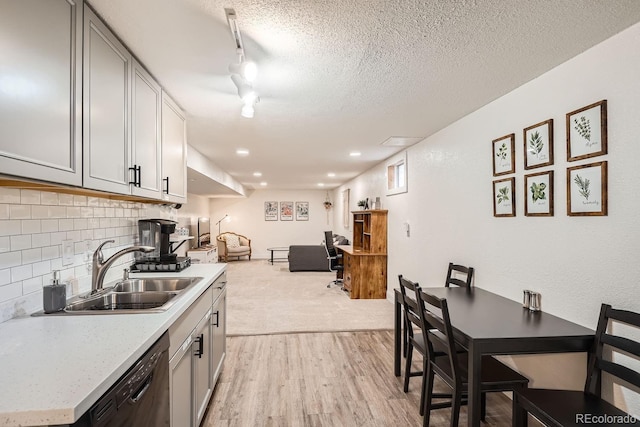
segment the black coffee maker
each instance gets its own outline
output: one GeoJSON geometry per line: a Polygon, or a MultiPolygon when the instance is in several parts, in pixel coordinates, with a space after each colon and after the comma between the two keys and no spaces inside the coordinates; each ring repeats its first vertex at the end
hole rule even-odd
{"type": "Polygon", "coordinates": [[[155,247],[155,250],[147,253],[137,252],[135,262],[130,271],[141,272],[174,271],[180,271],[186,268],[190,265],[190,258],[186,257],[179,257],[174,253],[170,237],[175,231],[177,222],[163,219],[144,219],[138,221],[139,235],[140,245],[155,247]]]}

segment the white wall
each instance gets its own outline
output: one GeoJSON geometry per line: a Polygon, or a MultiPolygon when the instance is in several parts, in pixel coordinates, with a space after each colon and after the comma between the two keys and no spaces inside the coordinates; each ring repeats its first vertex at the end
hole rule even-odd
{"type": "MultiPolygon", "coordinates": [[[[541,292],[543,310],[595,329],[601,302],[606,302],[616,307],[640,311],[639,291],[640,209],[638,162],[640,158],[640,122],[639,115],[640,85],[640,23],[625,31],[463,118],[408,150],[408,193],[382,198],[383,208],[389,209],[389,279],[388,296],[391,300],[400,273],[426,286],[443,284],[449,260],[476,267],[475,285],[520,302],[524,288],[541,292]],[[555,217],[524,217],[523,128],[550,118],[554,118],[555,166],[526,171],[530,173],[551,169],[555,171],[555,217]],[[565,114],[603,99],[608,99],[609,155],[576,162],[566,162],[565,114]],[[567,217],[566,212],[566,167],[607,159],[609,170],[609,214],[605,217],[567,217]],[[492,204],[492,140],[513,132],[516,136],[516,198],[517,214],[515,218],[494,218],[492,204]],[[401,224],[408,220],[411,225],[411,237],[406,237],[401,224]]],[[[534,378],[534,386],[566,386],[580,388],[584,380],[584,357],[545,356],[514,358],[512,362],[534,378]]],[[[351,188],[352,200],[384,193],[384,167],[382,163],[335,191],[351,188]]],[[[616,403],[640,415],[640,399],[636,393],[620,394],[616,388],[616,403]]]]}
{"type": "MultiPolygon", "coordinates": [[[[323,204],[326,196],[325,190],[287,191],[257,190],[246,198],[211,199],[210,210],[212,235],[217,235],[218,229],[215,223],[227,213],[231,218],[230,222],[223,221],[221,225],[221,232],[232,231],[250,238],[252,247],[252,258],[269,258],[270,252],[266,248],[281,246],[285,247],[298,244],[305,245],[321,244],[324,238],[324,230],[333,230],[333,207],[328,216],[323,204]],[[304,201],[309,202],[309,208],[310,212],[308,221],[272,221],[265,221],[264,210],[265,201],[304,201]]],[[[331,197],[331,201],[335,204],[336,200],[331,197]]]]}

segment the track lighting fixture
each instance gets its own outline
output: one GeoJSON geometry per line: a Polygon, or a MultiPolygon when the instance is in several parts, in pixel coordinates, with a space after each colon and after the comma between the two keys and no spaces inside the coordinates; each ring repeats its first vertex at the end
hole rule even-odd
{"type": "Polygon", "coordinates": [[[242,116],[248,118],[254,118],[254,108],[255,104],[259,102],[259,97],[252,85],[258,75],[256,63],[245,60],[245,57],[242,39],[235,12],[233,9],[225,9],[228,23],[235,43],[236,51],[238,55],[238,62],[229,65],[229,71],[231,74],[231,79],[237,88],[239,96],[244,104],[241,111],[242,116]]]}

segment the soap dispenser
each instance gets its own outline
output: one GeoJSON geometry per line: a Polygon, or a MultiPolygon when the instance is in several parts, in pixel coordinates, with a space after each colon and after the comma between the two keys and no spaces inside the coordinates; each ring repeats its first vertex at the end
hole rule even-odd
{"type": "Polygon", "coordinates": [[[43,307],[45,313],[52,313],[60,311],[64,309],[66,305],[66,285],[60,282],[60,270],[53,270],[53,279],[50,285],[43,286],[43,307]]]}

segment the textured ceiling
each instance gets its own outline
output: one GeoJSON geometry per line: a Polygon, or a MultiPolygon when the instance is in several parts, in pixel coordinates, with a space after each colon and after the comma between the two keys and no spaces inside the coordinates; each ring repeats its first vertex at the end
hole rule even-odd
{"type": "Polygon", "coordinates": [[[188,114],[189,143],[248,188],[257,188],[262,179],[272,189],[315,189],[320,181],[333,188],[368,169],[402,148],[380,145],[391,136],[425,137],[640,20],[640,1],[634,0],[440,0],[306,0],[88,0],[188,114]],[[255,86],[261,97],[253,120],[240,117],[241,102],[228,73],[228,65],[237,59],[223,9],[235,8],[247,58],[258,63],[260,74],[255,86]],[[248,157],[236,156],[237,147],[251,150],[248,157]],[[363,152],[359,159],[347,155],[354,150],[363,152]],[[253,171],[262,171],[262,178],[254,178],[253,171]],[[335,178],[327,178],[327,172],[335,172],[335,178]]]}

